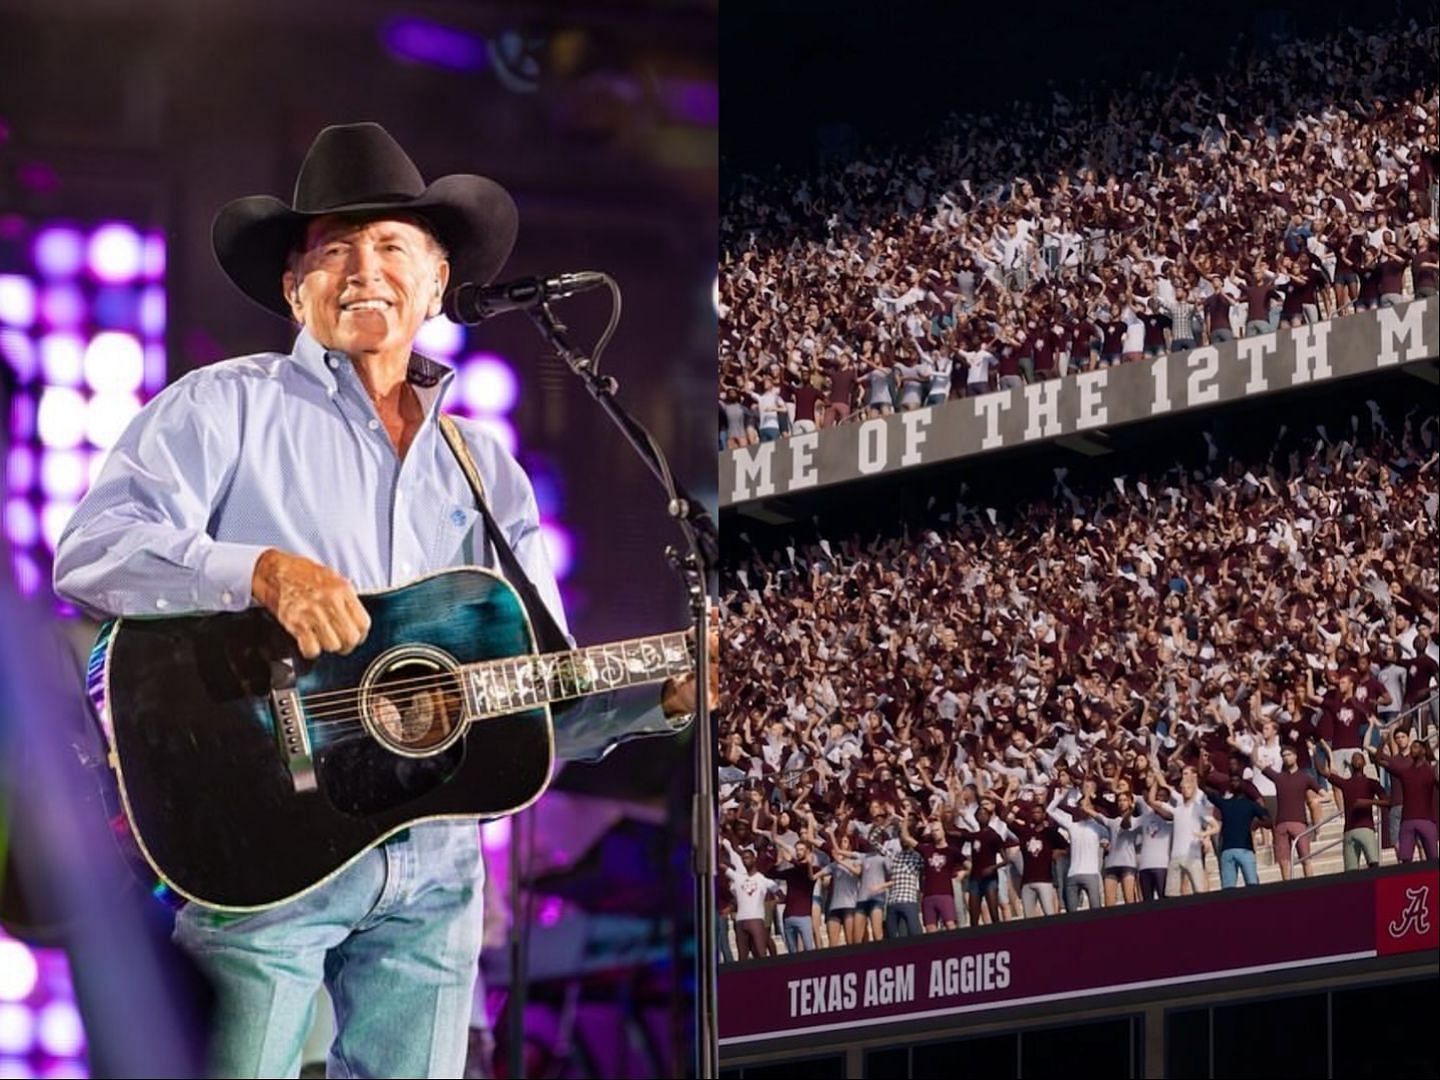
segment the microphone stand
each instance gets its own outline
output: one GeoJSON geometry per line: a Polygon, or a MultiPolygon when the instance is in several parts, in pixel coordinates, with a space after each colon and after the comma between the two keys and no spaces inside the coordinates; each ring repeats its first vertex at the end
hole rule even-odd
{"type": "Polygon", "coordinates": [[[696,718],[694,725],[695,788],[692,803],[692,826],[696,959],[696,1077],[711,1080],[718,1076],[717,977],[718,953],[715,947],[716,823],[714,740],[709,698],[708,599],[715,584],[719,553],[716,527],[702,505],[676,480],[660,447],[646,429],[616,401],[617,380],[597,373],[593,361],[569,343],[566,329],[544,299],[525,310],[556,355],[581,382],[659,482],[667,498],[667,511],[681,529],[688,551],[667,547],[666,558],[685,583],[695,638],[696,718]]]}

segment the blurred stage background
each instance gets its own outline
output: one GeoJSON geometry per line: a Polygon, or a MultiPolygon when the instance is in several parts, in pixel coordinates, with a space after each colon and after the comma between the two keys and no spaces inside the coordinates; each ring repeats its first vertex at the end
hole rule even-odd
{"type": "MultiPolygon", "coordinates": [[[[223,357],[290,345],[291,331],[244,299],[221,274],[210,253],[210,218],[227,199],[264,192],[288,198],[301,157],[321,126],[364,119],[386,124],[427,176],[476,171],[503,182],[521,207],[520,242],[502,278],[591,268],[608,270],[624,287],[625,315],[604,359],[627,405],[655,432],[680,476],[701,495],[714,498],[717,96],[715,0],[589,4],[247,0],[0,0],[0,374],[9,402],[1,432],[6,563],[17,593],[82,647],[92,630],[49,596],[51,547],[106,451],[142,403],[179,374],[223,357]]],[[[688,962],[676,966],[691,916],[685,842],[689,739],[635,743],[598,766],[570,766],[534,815],[531,876],[547,878],[533,901],[535,967],[548,975],[527,1015],[536,1065],[556,1075],[675,1075],[689,1060],[688,962]]],[[[463,329],[440,319],[426,328],[423,347],[459,370],[450,409],[484,419],[514,445],[533,479],[575,635],[583,643],[682,627],[683,594],[660,555],[673,533],[648,476],[523,317],[463,329]]],[[[86,1039],[64,954],[0,937],[0,1076],[85,1076],[86,1039]]],[[[564,304],[576,341],[593,342],[608,311],[600,293],[564,304]]],[[[486,827],[487,862],[503,895],[510,830],[506,822],[486,827]]],[[[502,982],[504,953],[484,965],[502,982]]]]}

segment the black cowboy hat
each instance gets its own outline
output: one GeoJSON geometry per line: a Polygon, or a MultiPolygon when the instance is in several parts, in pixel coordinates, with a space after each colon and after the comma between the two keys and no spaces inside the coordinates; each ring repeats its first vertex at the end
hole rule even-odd
{"type": "Polygon", "coordinates": [[[290,319],[293,315],[281,288],[286,259],[299,241],[308,222],[325,214],[383,215],[393,211],[420,216],[450,253],[450,288],[466,282],[490,283],[498,274],[514,246],[518,225],[516,205],[507,191],[490,178],[467,174],[448,175],[427,186],[410,158],[389,133],[375,122],[330,126],[321,131],[307,153],[297,179],[291,207],[268,195],[242,197],[223,206],[212,224],[212,245],[221,267],[244,294],[268,310],[290,319]]]}

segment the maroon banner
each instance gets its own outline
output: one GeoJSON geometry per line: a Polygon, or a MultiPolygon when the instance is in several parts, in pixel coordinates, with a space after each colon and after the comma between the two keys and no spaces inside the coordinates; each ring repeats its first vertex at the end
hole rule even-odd
{"type": "Polygon", "coordinates": [[[1381,876],[1351,875],[1308,886],[1244,889],[1218,897],[1106,911],[1095,916],[1031,919],[995,930],[949,932],[854,949],[827,950],[755,964],[722,966],[719,981],[719,1031],[724,1045],[1055,1000],[1163,986],[1204,978],[1250,974],[1437,946],[1436,874],[1430,870],[1381,876]]]}

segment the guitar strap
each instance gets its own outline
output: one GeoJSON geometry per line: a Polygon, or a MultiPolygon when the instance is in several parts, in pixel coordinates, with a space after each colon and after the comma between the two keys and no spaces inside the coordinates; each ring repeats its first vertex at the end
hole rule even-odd
{"type": "Polygon", "coordinates": [[[487,540],[495,553],[506,578],[519,595],[527,611],[536,636],[536,643],[541,652],[568,651],[571,646],[530,579],[523,569],[490,510],[478,469],[453,418],[445,413],[439,416],[440,429],[460,465],[474,496],[476,505],[484,520],[487,540]]]}

